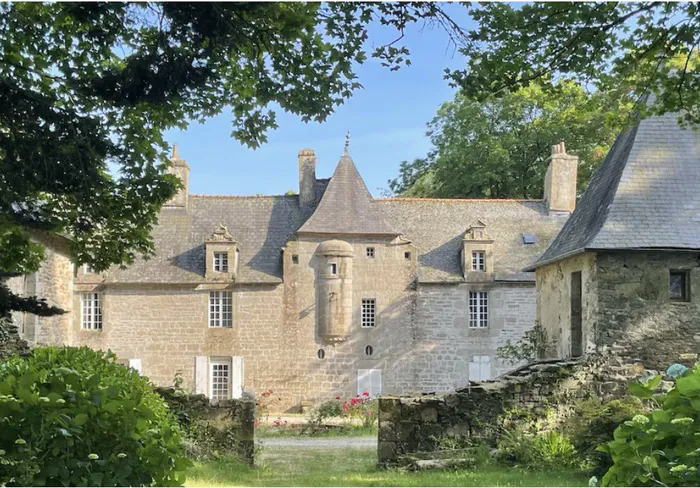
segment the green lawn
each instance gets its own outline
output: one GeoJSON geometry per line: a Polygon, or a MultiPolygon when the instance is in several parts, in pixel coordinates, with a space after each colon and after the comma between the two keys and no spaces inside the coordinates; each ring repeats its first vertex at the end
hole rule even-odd
{"type": "Polygon", "coordinates": [[[266,448],[259,457],[259,466],[255,468],[241,466],[237,461],[223,460],[198,463],[188,473],[187,486],[220,486],[224,485],[241,486],[588,486],[588,476],[581,473],[564,470],[529,471],[503,466],[494,465],[472,471],[417,472],[404,472],[394,469],[381,469],[376,467],[376,450],[364,448],[352,449],[316,449],[266,448]]]}

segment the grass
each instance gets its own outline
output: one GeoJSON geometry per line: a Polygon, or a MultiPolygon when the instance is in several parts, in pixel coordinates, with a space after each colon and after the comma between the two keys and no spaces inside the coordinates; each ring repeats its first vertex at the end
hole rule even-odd
{"type": "Polygon", "coordinates": [[[373,436],[377,435],[377,427],[365,427],[361,425],[346,424],[325,430],[315,431],[302,431],[302,425],[277,427],[266,425],[261,425],[256,428],[256,435],[259,437],[342,437],[373,436]]]}
{"type": "Polygon", "coordinates": [[[474,470],[419,472],[406,472],[395,469],[381,469],[376,466],[376,450],[367,448],[345,449],[321,449],[273,448],[265,448],[260,458],[260,465],[254,468],[241,465],[238,461],[227,459],[197,463],[188,473],[187,486],[397,486],[587,486],[588,476],[576,471],[551,469],[539,471],[526,470],[496,465],[491,465],[474,470]]]}

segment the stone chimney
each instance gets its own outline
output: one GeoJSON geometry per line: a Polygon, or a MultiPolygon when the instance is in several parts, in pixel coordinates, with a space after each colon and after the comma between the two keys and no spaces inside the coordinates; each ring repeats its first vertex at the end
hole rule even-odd
{"type": "Polygon", "coordinates": [[[308,148],[300,150],[298,154],[299,176],[299,201],[301,206],[313,206],[316,202],[316,159],[314,151],[308,148]]]}
{"type": "Polygon", "coordinates": [[[560,142],[559,144],[552,146],[552,151],[549,161],[549,166],[545,176],[544,191],[544,199],[550,212],[573,212],[576,206],[577,176],[578,157],[566,153],[565,142],[560,142]]]}
{"type": "Polygon", "coordinates": [[[179,207],[186,208],[188,203],[188,191],[189,167],[185,160],[181,159],[178,154],[178,148],[176,143],[173,147],[173,152],[170,159],[171,165],[168,170],[168,172],[178,177],[181,181],[184,187],[179,190],[169,201],[165,203],[165,207],[179,207]]]}

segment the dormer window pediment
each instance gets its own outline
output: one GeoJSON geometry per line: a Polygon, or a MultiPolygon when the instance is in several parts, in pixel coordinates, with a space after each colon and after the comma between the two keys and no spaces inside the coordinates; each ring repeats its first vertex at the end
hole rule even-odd
{"type": "Polygon", "coordinates": [[[487,232],[485,222],[478,220],[466,230],[463,239],[463,244],[461,252],[461,260],[463,276],[468,281],[487,281],[493,278],[494,261],[493,256],[493,240],[487,232]]]}
{"type": "Polygon", "coordinates": [[[206,262],[205,276],[208,280],[217,281],[235,281],[237,269],[239,249],[238,243],[223,224],[219,224],[207,238],[205,242],[206,262]]]}
{"type": "Polygon", "coordinates": [[[493,241],[489,235],[486,231],[486,225],[482,221],[478,220],[468,228],[464,236],[463,240],[478,241],[493,241]]]}

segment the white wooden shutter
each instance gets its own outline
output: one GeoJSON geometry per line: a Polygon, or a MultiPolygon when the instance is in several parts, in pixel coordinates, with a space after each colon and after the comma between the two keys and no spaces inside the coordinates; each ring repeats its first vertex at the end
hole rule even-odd
{"type": "Polygon", "coordinates": [[[480,369],[480,375],[482,382],[491,378],[491,361],[490,356],[481,356],[480,369]]]}
{"type": "Polygon", "coordinates": [[[133,359],[129,359],[129,367],[141,374],[142,368],[142,362],[140,358],[131,358],[133,359]]]}
{"type": "Polygon", "coordinates": [[[357,386],[357,391],[359,395],[362,395],[365,391],[369,392],[371,388],[371,370],[365,369],[358,369],[357,386]]]}
{"type": "Polygon", "coordinates": [[[381,384],[382,386],[381,377],[381,370],[377,369],[372,369],[374,370],[370,370],[370,387],[369,392],[371,397],[377,396],[381,394],[381,384]]]}
{"type": "Polygon", "coordinates": [[[239,356],[232,356],[231,359],[231,390],[232,398],[236,399],[241,398],[243,391],[244,365],[243,361],[243,357],[239,356]]]}
{"type": "Polygon", "coordinates": [[[203,394],[208,396],[208,381],[209,373],[208,356],[195,356],[195,394],[203,394]]]}
{"type": "Polygon", "coordinates": [[[480,364],[476,361],[477,357],[474,357],[472,361],[472,362],[469,363],[469,374],[468,379],[471,381],[479,381],[480,379],[480,364]]]}

